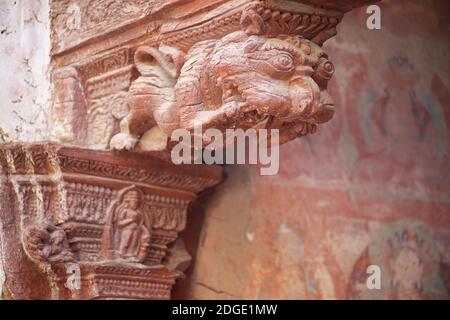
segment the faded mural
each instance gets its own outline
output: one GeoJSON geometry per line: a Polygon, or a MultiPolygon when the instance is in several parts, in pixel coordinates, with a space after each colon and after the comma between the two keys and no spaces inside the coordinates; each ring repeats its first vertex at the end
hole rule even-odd
{"type": "Polygon", "coordinates": [[[227,167],[228,178],[205,208],[204,229],[198,243],[196,264],[191,271],[192,283],[180,283],[176,293],[194,298],[313,299],[437,299],[450,297],[450,189],[449,153],[450,149],[449,35],[449,4],[445,1],[381,1],[382,30],[368,30],[365,24],[367,15],[363,7],[349,14],[338,28],[338,36],[328,41],[324,46],[332,60],[337,61],[335,76],[329,87],[336,109],[335,117],[315,135],[295,140],[281,147],[279,176],[261,177],[255,168],[227,167]],[[381,269],[381,290],[368,290],[366,284],[368,265],[378,265],[381,269]]]}

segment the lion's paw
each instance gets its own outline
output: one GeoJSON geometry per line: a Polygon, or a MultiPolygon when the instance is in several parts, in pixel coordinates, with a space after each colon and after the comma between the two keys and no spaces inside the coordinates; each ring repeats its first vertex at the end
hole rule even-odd
{"type": "Polygon", "coordinates": [[[131,135],[124,133],[120,133],[116,135],[111,139],[110,143],[110,147],[111,149],[120,150],[130,150],[134,148],[138,141],[139,140],[135,137],[131,135]]]}
{"type": "Polygon", "coordinates": [[[231,101],[222,106],[219,110],[219,111],[222,115],[225,121],[226,120],[234,120],[238,117],[242,104],[239,103],[235,101],[231,101]]]}

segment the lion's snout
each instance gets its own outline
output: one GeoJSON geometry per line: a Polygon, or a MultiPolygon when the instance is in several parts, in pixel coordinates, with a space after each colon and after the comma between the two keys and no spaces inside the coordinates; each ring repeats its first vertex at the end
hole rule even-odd
{"type": "Polygon", "coordinates": [[[334,107],[332,99],[326,90],[321,90],[315,81],[310,77],[298,77],[290,82],[289,87],[289,93],[291,104],[288,116],[289,120],[301,119],[308,122],[315,123],[323,123],[329,121],[332,117],[334,113],[334,107]]]}

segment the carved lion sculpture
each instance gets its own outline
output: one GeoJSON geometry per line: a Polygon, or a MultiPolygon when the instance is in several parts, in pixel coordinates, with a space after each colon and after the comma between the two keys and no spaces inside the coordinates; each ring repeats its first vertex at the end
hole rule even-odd
{"type": "Polygon", "coordinates": [[[64,230],[49,223],[45,222],[41,222],[33,225],[27,228],[24,233],[24,241],[23,241],[25,250],[31,258],[38,261],[51,263],[66,262],[71,262],[75,261],[73,254],[70,250],[67,238],[64,230]]]}
{"type": "Polygon", "coordinates": [[[263,31],[260,27],[256,32],[249,27],[246,31],[237,31],[217,40],[208,40],[197,43],[186,54],[176,49],[162,45],[158,49],[145,46],[138,48],[135,55],[135,63],[141,75],[131,86],[129,96],[130,114],[121,122],[121,133],[112,138],[111,147],[118,149],[131,149],[142,135],[152,127],[157,126],[168,136],[176,128],[192,129],[201,124],[203,128],[214,127],[219,129],[232,128],[279,128],[281,142],[315,131],[316,125],[330,120],[334,113],[334,106],[326,90],[327,84],[334,71],[334,67],[320,47],[311,41],[292,35],[280,35],[273,37],[261,34],[263,31]]]}

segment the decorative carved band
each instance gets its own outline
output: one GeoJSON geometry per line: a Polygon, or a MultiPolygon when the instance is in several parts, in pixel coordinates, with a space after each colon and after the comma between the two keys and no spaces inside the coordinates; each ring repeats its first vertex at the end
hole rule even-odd
{"type": "Polygon", "coordinates": [[[162,33],[157,42],[176,47],[182,50],[187,51],[191,46],[200,41],[220,38],[228,34],[240,30],[240,22],[245,14],[251,11],[256,12],[259,16],[260,21],[265,25],[264,35],[275,36],[282,34],[295,34],[307,39],[313,39],[323,31],[324,35],[321,39],[321,43],[330,38],[336,34],[335,28],[342,18],[344,13],[337,11],[320,9],[304,6],[286,5],[282,2],[277,3],[273,2],[253,1],[205,22],[198,26],[194,26],[183,30],[178,30],[166,33],[162,33]]]}

